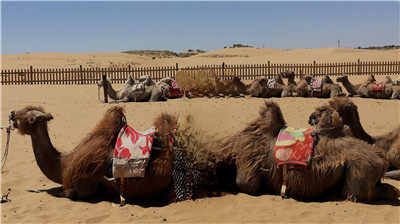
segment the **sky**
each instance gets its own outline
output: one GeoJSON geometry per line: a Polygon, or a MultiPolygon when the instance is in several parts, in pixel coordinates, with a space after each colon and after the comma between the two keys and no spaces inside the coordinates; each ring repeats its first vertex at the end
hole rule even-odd
{"type": "Polygon", "coordinates": [[[189,49],[215,50],[238,43],[258,47],[288,49],[337,47],[339,39],[342,47],[377,46],[399,44],[399,1],[387,2],[7,2],[1,1],[1,54],[15,54],[41,52],[85,53],[100,52],[119,52],[133,49],[140,50],[171,50],[177,52],[185,51],[189,49]]]}

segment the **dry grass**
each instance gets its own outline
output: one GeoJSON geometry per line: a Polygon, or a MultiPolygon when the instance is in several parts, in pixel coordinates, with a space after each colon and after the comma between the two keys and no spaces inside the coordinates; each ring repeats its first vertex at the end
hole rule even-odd
{"type": "Polygon", "coordinates": [[[206,70],[181,70],[177,72],[175,76],[177,84],[185,91],[190,92],[194,94],[201,94],[205,96],[209,96],[216,93],[215,84],[214,80],[219,76],[216,71],[212,69],[206,70]]]}

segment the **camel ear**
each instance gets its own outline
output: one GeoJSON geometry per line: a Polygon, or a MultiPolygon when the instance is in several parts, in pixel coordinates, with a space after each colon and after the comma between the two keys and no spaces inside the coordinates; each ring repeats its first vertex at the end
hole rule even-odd
{"type": "Polygon", "coordinates": [[[334,126],[338,126],[342,124],[342,120],[340,116],[339,115],[339,114],[335,109],[332,113],[332,125],[334,126]]]}
{"type": "Polygon", "coordinates": [[[53,117],[50,113],[46,113],[46,114],[41,115],[36,118],[39,120],[44,120],[48,121],[53,119],[53,117]]]}

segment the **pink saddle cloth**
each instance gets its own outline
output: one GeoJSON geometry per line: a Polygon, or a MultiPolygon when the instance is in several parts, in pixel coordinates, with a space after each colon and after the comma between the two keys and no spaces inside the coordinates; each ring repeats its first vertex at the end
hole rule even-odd
{"type": "Polygon", "coordinates": [[[310,85],[310,89],[311,89],[315,91],[320,91],[322,88],[322,79],[314,78],[312,78],[310,85]]]}
{"type": "Polygon", "coordinates": [[[113,161],[113,165],[112,172],[114,177],[121,177],[123,167],[125,168],[124,177],[144,177],[147,164],[150,158],[154,136],[155,131],[155,127],[153,127],[148,130],[143,132],[137,131],[132,128],[128,126],[124,126],[121,130],[118,136],[114,150],[113,161]]]}
{"type": "Polygon", "coordinates": [[[280,130],[276,143],[275,148],[275,159],[278,166],[281,167],[286,164],[288,165],[288,169],[303,169],[308,167],[308,164],[311,159],[313,151],[314,139],[311,135],[311,133],[314,129],[313,127],[301,129],[295,129],[291,127],[287,127],[280,130]]]}
{"type": "Polygon", "coordinates": [[[384,91],[385,85],[386,84],[382,82],[378,82],[374,81],[371,85],[372,85],[372,90],[375,91],[384,91]]]}

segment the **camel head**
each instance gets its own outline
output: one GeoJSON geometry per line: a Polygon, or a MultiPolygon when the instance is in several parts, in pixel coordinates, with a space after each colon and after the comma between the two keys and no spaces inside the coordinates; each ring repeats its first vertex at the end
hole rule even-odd
{"type": "Polygon", "coordinates": [[[12,123],[13,126],[19,130],[19,133],[23,134],[32,135],[36,128],[41,124],[43,124],[47,125],[47,122],[53,118],[51,114],[45,112],[43,108],[36,106],[26,106],[26,107],[20,110],[11,112],[10,119],[12,123]]]}
{"type": "Polygon", "coordinates": [[[288,70],[287,71],[281,72],[281,77],[284,78],[289,78],[287,79],[291,78],[294,78],[295,74],[294,71],[288,70]]]}
{"type": "MultiPolygon", "coordinates": [[[[276,102],[270,100],[266,100],[268,101],[265,101],[265,106],[261,107],[259,112],[260,116],[259,119],[262,124],[263,129],[275,129],[279,130],[284,126],[286,125],[283,115],[279,106],[276,102]]],[[[267,130],[270,131],[274,131],[272,130],[267,130]]]]}
{"type": "Polygon", "coordinates": [[[343,124],[347,125],[351,125],[354,121],[354,119],[359,119],[358,109],[356,105],[347,97],[336,97],[332,99],[331,99],[327,105],[324,105],[320,107],[317,107],[315,110],[309,117],[308,123],[311,125],[317,125],[321,119],[322,115],[326,113],[328,109],[330,109],[334,110],[338,113],[342,120],[343,124]]]}
{"type": "Polygon", "coordinates": [[[331,131],[337,128],[343,128],[343,123],[342,119],[337,111],[332,108],[328,106],[324,106],[319,108],[319,112],[318,115],[319,117],[317,123],[313,122],[312,122],[315,127],[316,131],[320,133],[323,132],[329,133],[331,131]]]}
{"type": "Polygon", "coordinates": [[[336,82],[344,82],[348,81],[348,76],[346,75],[342,75],[344,76],[339,76],[336,80],[336,82]]]}

